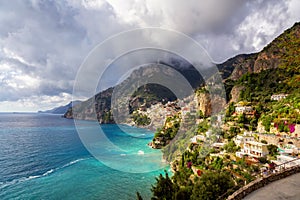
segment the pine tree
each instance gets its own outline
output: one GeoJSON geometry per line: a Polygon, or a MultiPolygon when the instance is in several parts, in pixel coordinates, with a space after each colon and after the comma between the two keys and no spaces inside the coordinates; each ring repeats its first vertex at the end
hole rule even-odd
{"type": "Polygon", "coordinates": [[[143,200],[143,199],[139,192],[136,192],[137,198],[137,200],[143,200]]]}
{"type": "Polygon", "coordinates": [[[152,200],[167,200],[174,199],[175,191],[175,186],[172,181],[169,177],[167,172],[165,170],[165,178],[161,173],[157,179],[155,180],[157,181],[155,186],[152,185],[152,189],[151,190],[153,194],[152,200]]]}

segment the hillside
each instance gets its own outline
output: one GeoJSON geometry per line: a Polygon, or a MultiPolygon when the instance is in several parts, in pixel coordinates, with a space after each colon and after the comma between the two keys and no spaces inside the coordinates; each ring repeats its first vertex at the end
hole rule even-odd
{"type": "MultiPolygon", "coordinates": [[[[299,32],[300,26],[297,22],[293,27],[286,31],[272,42],[259,53],[246,55],[240,55],[230,59],[224,63],[217,66],[222,69],[225,86],[228,97],[229,107],[226,113],[224,125],[221,130],[214,130],[214,134],[227,139],[232,139],[237,134],[246,131],[255,131],[258,129],[262,132],[269,132],[271,124],[275,123],[280,125],[280,132],[282,122],[286,122],[285,131],[288,133],[287,127],[299,123],[299,99],[300,85],[299,76],[300,72],[294,65],[300,66],[299,57],[295,56],[294,62],[288,62],[288,58],[292,59],[292,55],[298,51],[300,46],[300,41],[294,38],[300,38],[299,32]],[[252,108],[251,114],[240,114],[235,112],[235,108],[239,101],[252,108]],[[289,95],[285,101],[272,101],[270,97],[274,94],[282,94],[280,93],[289,95]],[[285,46],[284,50],[275,58],[271,49],[277,49],[282,46],[282,41],[285,46]],[[266,63],[271,63],[267,69],[266,63]],[[291,38],[293,41],[286,41],[291,38]],[[263,61],[262,55],[265,56],[263,61]]],[[[156,136],[153,140],[153,143],[160,144],[159,148],[166,146],[163,150],[165,158],[170,161],[182,154],[190,143],[189,139],[198,134],[202,134],[211,129],[209,118],[203,120],[198,116],[193,116],[201,123],[194,125],[190,125],[189,129],[185,130],[185,134],[180,134],[168,145],[170,138],[170,131],[173,127],[166,128],[166,123],[156,132],[156,136]]],[[[157,145],[151,145],[156,148],[157,145]]],[[[206,106],[209,106],[207,101],[206,106]]]]}
{"type": "MultiPolygon", "coordinates": [[[[158,103],[165,104],[170,101],[175,101],[177,98],[171,90],[163,86],[158,84],[146,83],[140,87],[136,88],[131,85],[136,80],[142,77],[147,77],[144,81],[156,82],[157,76],[166,83],[174,82],[174,77],[179,76],[172,70],[169,69],[172,68],[181,73],[191,86],[195,89],[204,83],[200,73],[192,66],[183,60],[170,59],[168,63],[164,62],[159,63],[169,66],[171,68],[164,68],[160,67],[156,64],[152,64],[151,66],[134,70],[130,76],[120,84],[115,87],[108,89],[97,94],[93,97],[84,102],[75,106],[76,112],[70,109],[63,115],[67,118],[71,118],[91,120],[97,120],[101,123],[114,123],[111,108],[111,99],[114,91],[116,96],[120,93],[132,94],[128,101],[125,99],[117,99],[118,103],[118,108],[117,113],[121,113],[129,108],[129,113],[131,114],[138,109],[145,110],[158,103]]],[[[184,97],[191,95],[188,91],[181,90],[180,93],[184,97]]],[[[176,89],[184,88],[184,83],[177,82],[176,89]]],[[[130,123],[130,121],[124,119],[123,123],[130,123]]],[[[144,79],[139,82],[143,83],[144,79]]]]}
{"type": "Polygon", "coordinates": [[[217,65],[224,79],[236,80],[246,73],[258,73],[264,70],[280,68],[290,70],[294,72],[300,72],[299,62],[300,64],[300,50],[299,46],[300,40],[300,22],[297,22],[290,28],[285,31],[281,35],[276,38],[270,43],[261,51],[257,53],[249,54],[241,54],[229,59],[223,63],[217,65]]]}
{"type": "Polygon", "coordinates": [[[177,123],[170,123],[172,119],[166,120],[162,128],[157,131],[153,140],[157,147],[158,143],[164,154],[164,158],[170,162],[173,170],[173,175],[170,179],[167,174],[156,179],[156,184],[152,188],[154,198],[161,199],[225,199],[244,185],[247,191],[253,181],[258,182],[268,176],[280,174],[282,164],[287,168],[286,162],[300,157],[300,94],[300,61],[299,57],[300,43],[300,24],[296,23],[293,27],[287,30],[268,45],[261,52],[247,55],[239,55],[219,65],[224,81],[229,102],[225,111],[216,116],[194,115],[188,119],[196,118],[196,123],[189,125],[190,130],[185,130],[184,134],[173,134],[178,128],[177,123]],[[222,123],[215,126],[212,122],[219,116],[225,117],[222,123]],[[158,192],[163,191],[171,191],[167,194],[158,192]],[[284,156],[288,160],[281,160],[284,156]]]}
{"type": "Polygon", "coordinates": [[[232,75],[226,81],[226,85],[230,87],[241,88],[243,89],[239,91],[234,95],[239,96],[239,100],[244,101],[251,101],[265,103],[269,101],[272,94],[287,93],[287,94],[292,93],[295,89],[300,88],[300,23],[296,23],[293,27],[287,30],[268,45],[251,60],[243,65],[240,62],[240,67],[234,69],[232,75]],[[237,76],[235,75],[242,71],[241,76],[237,76]],[[253,63],[248,66],[247,63],[253,63]],[[246,67],[249,70],[245,70],[246,67]]]}
{"type": "MultiPolygon", "coordinates": [[[[268,45],[261,52],[250,54],[241,54],[229,59],[223,63],[217,65],[224,80],[228,101],[238,101],[243,100],[263,103],[268,102],[272,94],[277,93],[289,93],[293,92],[294,88],[298,88],[300,83],[300,56],[300,23],[298,22],[292,27],[284,32],[268,45]]],[[[96,119],[101,123],[114,123],[111,108],[111,98],[114,88],[111,88],[99,93],[87,101],[76,106],[79,111],[74,117],[71,108],[64,116],[68,118],[89,119],[96,119]],[[89,115],[95,115],[96,112],[97,117],[89,115]]],[[[149,84],[142,87],[138,88],[130,98],[128,105],[124,104],[122,109],[128,109],[125,107],[129,106],[129,112],[132,113],[136,110],[140,109],[144,110],[157,103],[163,103],[176,100],[176,98],[170,90],[159,85],[149,84]]],[[[195,89],[204,85],[203,80],[199,73],[189,64],[185,61],[177,59],[171,59],[167,62],[160,63],[169,66],[180,72],[190,83],[195,89]]],[[[135,70],[119,87],[127,84],[133,79],[142,75],[150,77],[155,75],[154,70],[140,68],[139,70],[135,70]]],[[[204,107],[208,105],[201,105],[204,107]]]]}

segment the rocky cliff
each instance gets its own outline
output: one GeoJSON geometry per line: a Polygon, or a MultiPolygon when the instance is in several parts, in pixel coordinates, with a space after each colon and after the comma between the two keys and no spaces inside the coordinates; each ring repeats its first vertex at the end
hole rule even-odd
{"type": "Polygon", "coordinates": [[[246,73],[258,73],[264,70],[273,69],[280,67],[293,66],[295,71],[300,70],[299,64],[300,56],[299,58],[300,52],[299,44],[300,42],[300,22],[296,22],[294,26],[286,30],[286,31],[276,38],[261,51],[257,53],[249,54],[244,54],[238,55],[218,65],[218,67],[224,79],[236,80],[246,73]]]}

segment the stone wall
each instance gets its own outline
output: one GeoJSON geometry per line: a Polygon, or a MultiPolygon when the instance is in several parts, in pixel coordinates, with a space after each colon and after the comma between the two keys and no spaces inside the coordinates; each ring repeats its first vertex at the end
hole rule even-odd
{"type": "Polygon", "coordinates": [[[267,144],[273,144],[278,146],[280,142],[283,145],[285,145],[289,143],[291,143],[295,145],[296,147],[300,148],[300,139],[296,138],[289,138],[279,137],[275,135],[269,134],[258,134],[260,142],[261,140],[265,140],[269,143],[267,144]]]}
{"type": "Polygon", "coordinates": [[[265,186],[270,183],[284,178],[289,176],[300,172],[300,166],[294,166],[296,167],[292,167],[278,173],[269,175],[269,176],[257,179],[256,180],[241,188],[228,197],[227,200],[240,200],[242,199],[249,194],[254,191],[265,186]]]}

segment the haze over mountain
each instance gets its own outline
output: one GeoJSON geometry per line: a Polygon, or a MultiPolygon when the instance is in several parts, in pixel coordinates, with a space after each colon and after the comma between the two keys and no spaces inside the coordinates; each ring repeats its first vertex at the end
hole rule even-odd
{"type": "Polygon", "coordinates": [[[80,101],[72,101],[66,105],[62,106],[56,107],[52,109],[44,111],[38,111],[38,113],[44,113],[59,114],[63,114],[67,112],[69,108],[78,104],[82,102],[80,101]]]}
{"type": "MultiPolygon", "coordinates": [[[[233,57],[221,64],[217,65],[224,80],[228,101],[232,98],[236,99],[241,98],[246,101],[251,91],[254,93],[248,101],[255,100],[262,103],[265,99],[269,99],[272,93],[282,93],[291,92],[299,88],[300,57],[294,55],[300,55],[299,47],[300,45],[300,22],[297,22],[290,28],[285,31],[259,52],[251,54],[244,54],[233,57]],[[255,82],[257,85],[250,85],[246,82],[242,88],[238,89],[236,82],[245,75],[254,73],[260,79],[255,82]],[[234,98],[232,92],[233,87],[236,94],[234,98]],[[264,74],[265,71],[269,75],[263,78],[264,74]],[[241,92],[245,93],[240,97],[241,92]]],[[[64,116],[68,118],[87,119],[92,119],[97,120],[101,123],[112,123],[114,122],[111,110],[111,100],[114,88],[109,89],[99,93],[87,101],[75,106],[77,112],[73,114],[71,108],[64,116]]],[[[130,108],[130,113],[143,107],[149,108],[152,105],[161,102],[173,101],[177,99],[171,91],[167,90],[162,86],[150,84],[137,89],[128,102],[121,102],[130,108]]],[[[185,61],[181,60],[171,59],[168,63],[162,62],[166,65],[178,70],[191,84],[194,89],[203,86],[205,83],[196,69],[185,61]]],[[[158,69],[151,68],[141,68],[133,72],[128,79],[123,82],[117,87],[121,87],[135,77],[150,77],[156,74],[158,69]]],[[[158,73],[166,73],[163,69],[158,73]]],[[[123,87],[123,93],[126,88],[123,87]]]]}

